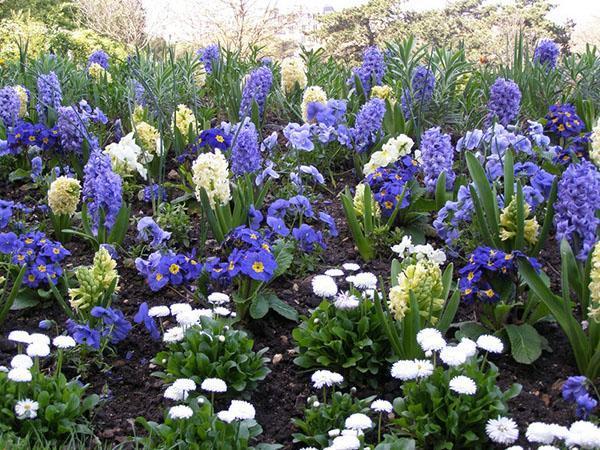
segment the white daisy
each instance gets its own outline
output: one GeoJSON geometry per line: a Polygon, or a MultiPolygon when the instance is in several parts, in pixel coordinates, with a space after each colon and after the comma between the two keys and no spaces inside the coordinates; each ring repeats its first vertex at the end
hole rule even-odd
{"type": "Polygon", "coordinates": [[[227,308],[220,306],[218,306],[213,309],[213,313],[218,316],[226,317],[230,315],[231,313],[231,311],[227,308]]]}
{"type": "Polygon", "coordinates": [[[333,439],[332,445],[330,448],[337,450],[356,450],[360,448],[361,444],[360,440],[356,436],[346,435],[341,435],[333,439]]]}
{"type": "Polygon", "coordinates": [[[416,364],[411,360],[399,360],[392,365],[391,372],[391,377],[404,381],[416,379],[418,371],[416,364]]]}
{"type": "Polygon", "coordinates": [[[239,400],[232,400],[230,405],[229,410],[234,416],[237,420],[251,420],[255,418],[256,411],[253,405],[245,401],[239,400]]]}
{"type": "Polygon", "coordinates": [[[193,410],[189,406],[183,405],[177,405],[170,408],[168,412],[168,417],[174,420],[189,419],[193,414],[193,410]]]}
{"type": "Polygon", "coordinates": [[[209,392],[218,393],[223,393],[227,391],[227,387],[226,382],[219,378],[206,378],[201,384],[201,389],[209,392]]]}
{"type": "Polygon", "coordinates": [[[51,341],[49,337],[47,335],[40,333],[33,333],[29,335],[30,343],[32,344],[41,343],[50,346],[51,341]]]}
{"type": "Polygon", "coordinates": [[[50,347],[46,344],[38,340],[38,341],[33,342],[27,346],[26,353],[31,357],[47,357],[50,353],[50,347]]]}
{"type": "Polygon", "coordinates": [[[526,431],[526,437],[529,442],[533,443],[550,444],[554,441],[555,437],[551,425],[545,423],[539,422],[532,422],[528,427],[526,431]]]}
{"type": "Polygon", "coordinates": [[[8,340],[18,343],[29,344],[30,342],[30,336],[28,332],[27,331],[19,330],[15,330],[10,332],[8,336],[8,340]]]}
{"type": "Polygon", "coordinates": [[[184,401],[187,399],[188,395],[187,391],[182,391],[174,386],[172,385],[168,386],[163,395],[165,397],[164,398],[176,401],[184,401]]]}
{"type": "Polygon", "coordinates": [[[335,307],[342,310],[351,310],[356,308],[361,304],[358,298],[350,293],[351,292],[345,291],[347,292],[342,292],[338,293],[335,299],[334,304],[335,307]]]}
{"type": "Polygon", "coordinates": [[[211,304],[216,305],[222,305],[226,304],[230,302],[230,297],[226,294],[219,292],[214,292],[208,295],[208,300],[211,304]]]}
{"type": "Polygon", "coordinates": [[[335,281],[332,277],[325,275],[316,275],[312,280],[312,286],[314,294],[320,297],[326,298],[330,298],[336,295],[338,289],[337,285],[335,281]]]}
{"type": "Polygon", "coordinates": [[[468,377],[460,375],[455,377],[450,380],[449,384],[449,388],[453,391],[460,394],[473,395],[476,393],[477,389],[475,381],[468,377]]]}
{"type": "Polygon", "coordinates": [[[361,268],[360,267],[358,264],[354,263],[344,263],[342,266],[344,270],[351,271],[357,271],[361,268]]]}
{"type": "Polygon", "coordinates": [[[375,289],[377,285],[377,277],[373,273],[367,272],[362,272],[355,275],[354,276],[352,283],[355,287],[362,290],[369,289],[375,289]]]}
{"type": "Polygon", "coordinates": [[[418,359],[414,360],[414,361],[417,371],[417,378],[424,378],[428,377],[433,373],[434,367],[432,363],[428,360],[416,360],[418,359]]]}
{"type": "Polygon", "coordinates": [[[325,271],[324,274],[331,277],[340,277],[344,275],[344,272],[340,269],[333,268],[325,271]]]}
{"type": "Polygon", "coordinates": [[[367,429],[372,428],[373,424],[371,419],[367,415],[360,413],[354,413],[348,417],[345,421],[345,428],[353,430],[363,430],[367,429]]]}
{"type": "Polygon", "coordinates": [[[493,353],[502,353],[504,349],[504,346],[502,342],[498,337],[490,335],[484,334],[479,337],[476,342],[477,346],[482,349],[488,352],[493,353]]]}
{"type": "Polygon", "coordinates": [[[512,446],[505,449],[506,450],[524,450],[522,446],[516,445],[514,446],[512,446]]]}
{"type": "Polygon", "coordinates": [[[184,339],[185,335],[184,329],[181,327],[173,327],[165,332],[163,337],[163,341],[167,343],[174,343],[182,341],[184,339]]]}
{"type": "Polygon", "coordinates": [[[8,373],[9,369],[5,366],[4,365],[0,365],[0,372],[8,373]]]}
{"type": "Polygon", "coordinates": [[[184,392],[188,392],[196,390],[196,384],[192,379],[182,378],[178,379],[173,382],[173,386],[177,389],[184,392]]]}
{"type": "Polygon", "coordinates": [[[32,379],[32,374],[28,369],[22,368],[17,367],[10,370],[7,375],[8,379],[15,382],[30,382],[32,379]]]}
{"type": "Polygon", "coordinates": [[[325,386],[330,387],[337,384],[341,384],[344,380],[343,376],[337,373],[327,370],[318,370],[311,375],[311,380],[314,388],[319,389],[325,386]]]}
{"type": "Polygon", "coordinates": [[[184,303],[175,303],[177,304],[172,304],[170,307],[171,314],[174,316],[184,312],[188,312],[192,310],[192,308],[190,304],[184,303]]]}
{"type": "Polygon", "coordinates": [[[52,342],[54,346],[60,349],[64,349],[71,348],[76,346],[76,341],[70,336],[61,335],[55,337],[52,342]]]}
{"type": "Polygon", "coordinates": [[[443,337],[440,331],[436,329],[432,328],[426,328],[419,331],[416,338],[417,342],[421,347],[424,352],[432,351],[436,351],[440,350],[446,346],[446,342],[443,337]]]}
{"type": "Polygon", "coordinates": [[[222,421],[226,423],[230,423],[234,421],[236,418],[234,414],[230,411],[228,410],[224,410],[217,413],[217,417],[222,421]]]}
{"type": "Polygon", "coordinates": [[[148,311],[148,316],[153,317],[165,317],[170,316],[171,312],[168,306],[162,305],[158,306],[151,307],[148,311]]]}
{"type": "Polygon", "coordinates": [[[17,402],[14,409],[18,419],[20,420],[29,419],[33,419],[37,417],[37,412],[39,408],[38,402],[29,399],[25,399],[17,402]]]}
{"type": "Polygon", "coordinates": [[[510,444],[516,441],[519,435],[519,431],[516,423],[513,419],[506,417],[499,417],[496,419],[488,419],[486,426],[486,432],[488,436],[493,442],[501,444],[510,444]]]}
{"type": "Polygon", "coordinates": [[[376,412],[390,414],[393,410],[393,405],[388,401],[380,399],[373,401],[370,406],[371,409],[376,412]]]}
{"type": "Polygon", "coordinates": [[[23,354],[18,354],[13,357],[10,364],[12,368],[17,368],[30,369],[33,365],[33,361],[31,357],[27,355],[23,354]]]}
{"type": "Polygon", "coordinates": [[[577,421],[570,425],[568,434],[566,437],[566,444],[569,446],[573,446],[578,445],[585,449],[600,448],[600,428],[592,423],[587,421],[577,421]]]}
{"type": "Polygon", "coordinates": [[[457,346],[459,348],[464,352],[467,358],[471,358],[477,354],[477,346],[475,342],[468,338],[464,337],[463,337],[457,346]]]}
{"type": "Polygon", "coordinates": [[[441,360],[446,364],[451,367],[458,366],[465,363],[467,359],[467,356],[463,350],[463,349],[458,346],[446,346],[440,351],[439,355],[441,360]]]}

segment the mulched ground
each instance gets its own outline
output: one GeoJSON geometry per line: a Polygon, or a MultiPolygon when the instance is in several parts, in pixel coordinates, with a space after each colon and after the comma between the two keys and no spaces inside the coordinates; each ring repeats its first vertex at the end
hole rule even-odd
{"type": "MultiPolygon", "coordinates": [[[[146,332],[136,327],[125,341],[117,345],[117,355],[112,362],[112,369],[104,374],[90,368],[90,373],[83,381],[90,384],[91,390],[103,396],[106,400],[98,411],[94,420],[99,437],[109,442],[122,442],[132,434],[132,424],[136,417],[143,416],[150,420],[161,420],[163,405],[161,381],[150,375],[152,371],[150,361],[162,345],[151,340],[146,332]]],[[[259,441],[283,444],[286,449],[298,448],[291,443],[293,428],[289,419],[300,414],[310,392],[310,372],[304,372],[293,365],[295,355],[291,332],[295,324],[270,314],[262,320],[248,323],[245,327],[255,340],[255,349],[268,347],[269,367],[272,371],[249,397],[257,410],[257,419],[265,431],[259,441]]],[[[553,349],[552,353],[544,352],[541,358],[532,365],[521,365],[513,361],[509,355],[490,359],[500,367],[500,385],[504,388],[516,381],[524,386],[522,393],[510,402],[511,414],[522,428],[521,444],[526,444],[523,436],[525,425],[535,419],[567,425],[574,420],[574,410],[561,399],[560,387],[565,378],[577,372],[567,340],[554,323],[544,323],[539,328],[553,349]]],[[[122,258],[118,261],[121,291],[115,307],[121,308],[128,318],[132,318],[141,303],[145,301],[152,305],[167,304],[184,301],[176,292],[166,289],[156,293],[150,291],[129,260],[122,258]]],[[[38,331],[37,326],[41,319],[54,319],[62,327],[65,317],[57,304],[51,302],[43,307],[12,313],[0,329],[0,363],[7,363],[14,354],[14,346],[5,339],[9,331],[16,329],[38,331]]],[[[346,262],[359,262],[338,199],[324,197],[321,206],[337,219],[340,235],[337,240],[331,240],[316,274],[346,262]]],[[[318,304],[318,300],[311,294],[310,275],[303,278],[278,280],[274,286],[277,295],[303,314],[318,304]]],[[[66,260],[71,267],[90,263],[93,253],[85,243],[71,242],[67,244],[73,255],[66,260]]],[[[547,271],[554,280],[558,257],[554,242],[550,242],[541,257],[547,271]]],[[[399,384],[382,373],[379,394],[390,400],[400,393],[399,384]]],[[[8,186],[0,187],[0,199],[24,200],[25,192],[8,186]]],[[[385,259],[363,266],[367,270],[389,277],[389,260],[385,259]]],[[[461,305],[458,317],[471,317],[473,313],[471,305],[461,305]]],[[[359,392],[365,396],[377,393],[365,386],[357,386],[359,392]]],[[[124,247],[133,243],[134,235],[131,231],[124,247]]],[[[226,406],[228,399],[223,399],[216,407],[226,406]]],[[[141,205],[136,205],[133,211],[139,212],[141,205]]],[[[197,234],[197,229],[191,229],[191,235],[197,234]]]]}

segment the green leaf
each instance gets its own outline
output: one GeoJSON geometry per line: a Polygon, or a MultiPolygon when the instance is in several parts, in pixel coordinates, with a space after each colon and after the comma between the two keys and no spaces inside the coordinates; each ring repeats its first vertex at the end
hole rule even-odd
{"type": "Polygon", "coordinates": [[[13,171],[9,174],[9,182],[12,182],[28,178],[30,177],[30,171],[20,168],[13,171]]]}
{"type": "Polygon", "coordinates": [[[276,312],[283,317],[289,320],[297,322],[298,320],[298,312],[291,306],[280,299],[274,294],[270,294],[269,297],[270,307],[276,312]]]}
{"type": "Polygon", "coordinates": [[[511,353],[516,362],[523,364],[531,364],[541,356],[542,350],[542,341],[536,329],[529,324],[516,325],[510,324],[505,327],[508,335],[511,346],[511,353]]]}
{"type": "Polygon", "coordinates": [[[253,319],[259,319],[263,317],[268,313],[270,304],[269,300],[265,294],[260,293],[254,297],[251,304],[249,309],[250,315],[253,319]]]}
{"type": "Polygon", "coordinates": [[[19,292],[10,308],[13,311],[26,309],[31,308],[38,305],[40,302],[37,296],[31,291],[27,290],[19,292]]]}

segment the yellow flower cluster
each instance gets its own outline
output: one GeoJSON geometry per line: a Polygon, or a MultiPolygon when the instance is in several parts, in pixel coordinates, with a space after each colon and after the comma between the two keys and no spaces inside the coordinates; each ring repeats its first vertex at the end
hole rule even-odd
{"type": "Polygon", "coordinates": [[[229,181],[229,174],[228,163],[224,155],[216,148],[215,153],[208,153],[200,154],[192,166],[192,173],[193,179],[196,189],[195,194],[199,202],[201,199],[201,189],[205,190],[210,201],[212,207],[226,203],[231,199],[231,195],[229,181]]]}
{"type": "Polygon", "coordinates": [[[194,79],[197,87],[200,88],[204,87],[206,83],[206,77],[207,77],[205,68],[203,64],[199,64],[194,73],[194,79]]]}
{"type": "Polygon", "coordinates": [[[195,117],[193,112],[190,108],[183,104],[179,104],[174,114],[174,120],[176,128],[180,131],[184,138],[187,136],[190,125],[195,124],[195,117]]]}
{"type": "MultiPolygon", "coordinates": [[[[355,193],[353,200],[354,209],[357,215],[360,216],[364,215],[364,200],[365,184],[361,183],[356,186],[355,193]]],[[[375,215],[379,218],[381,211],[379,204],[373,199],[372,202],[371,209],[375,215]]]]}
{"type": "Polygon", "coordinates": [[[389,100],[392,104],[396,102],[396,99],[394,95],[394,92],[391,86],[387,85],[378,85],[372,87],[371,92],[371,98],[379,98],[383,100],[389,100]]]}
{"type": "Polygon", "coordinates": [[[78,206],[81,190],[80,180],[69,178],[65,176],[61,176],[51,183],[48,193],[48,204],[54,215],[65,215],[70,216],[74,214],[78,206]]]}
{"type": "MultiPolygon", "coordinates": [[[[70,305],[77,311],[89,309],[97,305],[112,285],[119,277],[116,268],[116,263],[105,248],[102,248],[95,254],[92,267],[80,267],[76,269],[75,274],[79,284],[79,288],[70,288],[68,292],[70,297],[70,305]]],[[[115,290],[118,290],[116,283],[115,290]]]]}
{"type": "Polygon", "coordinates": [[[414,144],[413,140],[409,137],[403,134],[390,139],[383,145],[381,150],[373,153],[368,163],[364,165],[363,172],[365,176],[366,176],[374,172],[381,167],[385,167],[397,161],[402,157],[410,154],[412,148],[414,144]]]}
{"type": "Polygon", "coordinates": [[[590,158],[593,163],[598,167],[600,167],[600,119],[598,119],[597,125],[593,128],[591,138],[591,145],[590,158]]]}
{"type": "Polygon", "coordinates": [[[590,273],[590,282],[589,287],[590,295],[588,311],[588,319],[593,320],[597,323],[600,323],[600,241],[595,244],[595,246],[592,255],[590,273]]]}
{"type": "Polygon", "coordinates": [[[297,83],[300,89],[304,89],[307,84],[306,67],[303,61],[300,57],[288,57],[283,60],[281,64],[281,88],[285,95],[291,93],[297,83]]]}
{"type": "Polygon", "coordinates": [[[152,154],[158,153],[159,144],[158,146],[156,142],[160,139],[160,135],[157,129],[153,126],[146,122],[142,121],[135,124],[135,134],[140,145],[144,150],[152,154]]]}
{"type": "MultiPolygon", "coordinates": [[[[509,204],[509,205],[504,208],[500,216],[500,237],[503,242],[516,236],[518,231],[517,220],[517,206],[516,197],[514,197],[509,204]]],[[[539,230],[539,224],[535,216],[531,219],[526,219],[524,226],[524,237],[527,242],[533,245],[537,242],[539,230]]],[[[531,211],[530,206],[526,203],[524,203],[524,216],[525,218],[529,216],[531,211]]]]}
{"type": "Polygon", "coordinates": [[[388,305],[396,320],[402,320],[410,309],[410,292],[412,292],[419,306],[419,312],[421,316],[427,318],[431,315],[431,322],[435,323],[439,314],[442,310],[444,305],[444,301],[442,297],[443,290],[442,277],[442,273],[439,265],[429,260],[423,259],[406,267],[398,276],[398,283],[390,291],[388,305]]]}
{"type": "Polygon", "coordinates": [[[19,85],[14,85],[13,88],[17,94],[18,98],[19,96],[20,106],[18,116],[22,118],[26,116],[27,115],[27,111],[28,95],[26,90],[23,86],[19,85]]]}
{"type": "Polygon", "coordinates": [[[307,107],[309,103],[313,102],[317,102],[325,104],[327,101],[327,95],[323,89],[319,86],[311,86],[306,89],[304,93],[301,107],[303,120],[307,123],[307,107]]]}
{"type": "Polygon", "coordinates": [[[105,77],[107,82],[110,83],[112,82],[112,78],[111,74],[107,71],[100,65],[97,63],[91,63],[88,69],[88,73],[92,79],[101,80],[105,77]]]}

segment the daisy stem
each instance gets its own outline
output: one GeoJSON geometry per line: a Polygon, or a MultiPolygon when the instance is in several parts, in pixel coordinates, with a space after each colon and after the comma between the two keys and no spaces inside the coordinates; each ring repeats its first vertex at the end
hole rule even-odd
{"type": "Polygon", "coordinates": [[[324,385],[323,390],[323,402],[325,405],[326,401],[326,388],[324,385]]]}
{"type": "Polygon", "coordinates": [[[378,425],[378,445],[381,441],[381,436],[382,418],[382,413],[379,414],[378,425]]]}
{"type": "Polygon", "coordinates": [[[482,360],[482,362],[480,370],[483,371],[486,363],[487,362],[488,352],[486,351],[482,360]]]}
{"type": "Polygon", "coordinates": [[[211,392],[211,415],[215,414],[214,413],[214,392],[211,392]]]}
{"type": "Polygon", "coordinates": [[[63,351],[62,349],[58,349],[58,354],[56,367],[55,372],[55,379],[58,378],[60,373],[61,373],[62,367],[63,355],[63,351]]]}

